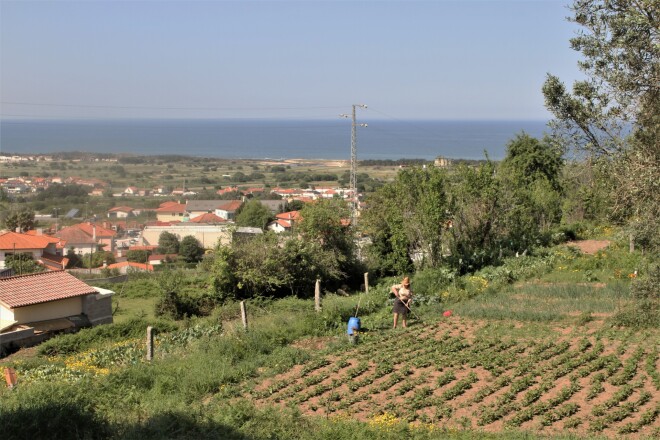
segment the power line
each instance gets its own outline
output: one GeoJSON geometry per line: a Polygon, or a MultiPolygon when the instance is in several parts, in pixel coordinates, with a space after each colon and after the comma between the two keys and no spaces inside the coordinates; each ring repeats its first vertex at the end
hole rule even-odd
{"type": "Polygon", "coordinates": [[[107,105],[85,104],[55,103],[41,103],[29,102],[7,101],[0,101],[0,104],[9,105],[22,105],[29,106],[81,108],[116,109],[158,110],[179,110],[202,111],[252,111],[275,110],[307,110],[330,109],[340,109],[345,107],[339,106],[320,106],[298,107],[180,107],[158,106],[119,106],[107,105]]]}

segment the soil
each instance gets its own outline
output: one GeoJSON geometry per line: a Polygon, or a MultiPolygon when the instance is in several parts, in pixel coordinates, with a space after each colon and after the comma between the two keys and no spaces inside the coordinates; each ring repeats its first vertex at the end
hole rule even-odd
{"type": "Polygon", "coordinates": [[[574,241],[567,243],[567,246],[575,247],[579,249],[583,253],[592,255],[597,253],[597,252],[606,248],[610,245],[611,241],[607,240],[581,240],[577,241],[574,241]]]}
{"type": "MultiPolygon", "coordinates": [[[[502,387],[479,403],[473,401],[477,392],[493,383],[495,376],[481,366],[467,362],[450,365],[434,364],[412,369],[403,380],[415,382],[415,387],[405,392],[399,392],[404,382],[398,381],[382,391],[372,392],[391,378],[391,374],[401,370],[404,363],[396,363],[396,357],[412,354],[407,364],[415,358],[418,348],[409,352],[403,351],[390,358],[394,363],[394,371],[355,389],[356,383],[374,376],[377,365],[360,344],[341,354],[350,364],[340,369],[333,368],[338,358],[332,355],[323,356],[330,363],[301,378],[301,365],[276,377],[264,378],[256,390],[263,390],[277,381],[284,380],[291,384],[270,396],[256,399],[257,405],[292,405],[294,399],[299,398],[317,386],[328,389],[297,405],[302,413],[310,415],[352,418],[368,422],[375,415],[397,408],[404,414],[414,413],[423,420],[434,420],[437,426],[452,429],[462,429],[461,424],[469,421],[472,427],[487,432],[501,432],[508,429],[507,422],[512,419],[520,407],[522,397],[527,391],[520,392],[513,398],[514,407],[501,418],[483,426],[476,426],[477,420],[484,411],[497,410],[499,400],[510,390],[510,385],[502,387]],[[425,387],[431,390],[431,397],[436,399],[470,373],[477,374],[478,380],[462,394],[437,406],[425,406],[416,411],[408,409],[418,396],[418,391],[425,387]],[[453,370],[457,379],[439,388],[436,381],[442,372],[453,370]],[[367,369],[352,379],[346,379],[346,373],[362,362],[368,364],[367,369]],[[442,407],[451,409],[451,416],[438,418],[437,410],[442,407]],[[305,382],[311,376],[324,377],[318,384],[306,386],[305,382]],[[298,386],[302,391],[291,393],[292,386],[298,386]],[[346,399],[360,397],[357,401],[347,404],[346,399]]],[[[578,411],[569,417],[583,422],[569,431],[577,436],[592,434],[588,431],[595,417],[592,413],[593,406],[605,402],[618,392],[619,386],[603,383],[605,390],[590,401],[587,396],[594,374],[603,373],[602,368],[577,379],[581,389],[558,406],[563,406],[569,403],[578,405],[578,411]]],[[[486,321],[474,321],[456,317],[426,326],[414,336],[420,340],[437,340],[448,331],[453,336],[461,336],[473,342],[477,331],[485,325],[486,321]]],[[[660,403],[660,395],[646,375],[644,365],[645,357],[639,361],[633,381],[640,380],[642,388],[654,396],[633,414],[622,421],[612,423],[601,433],[607,437],[620,438],[618,431],[625,424],[639,419],[641,413],[660,403]]],[[[522,429],[541,434],[565,433],[565,417],[546,426],[542,426],[543,413],[522,425],[522,429]]],[[[556,337],[556,343],[568,342],[572,351],[576,351],[585,334],[568,325],[556,337]]],[[[540,397],[537,403],[548,402],[569,384],[574,370],[558,377],[554,380],[551,388],[540,397]]],[[[301,348],[315,350],[325,347],[328,338],[309,338],[296,344],[301,348]]],[[[626,351],[618,356],[622,363],[635,352],[639,345],[625,342],[626,351]]],[[[626,438],[649,436],[658,425],[657,420],[652,425],[641,428],[639,433],[626,438]]],[[[601,356],[615,353],[619,344],[604,339],[605,349],[601,356]]],[[[553,358],[543,362],[540,373],[562,367],[560,365],[552,366],[553,358]]],[[[503,374],[515,377],[517,360],[504,368],[503,374]]],[[[545,372],[540,375],[529,389],[536,388],[543,379],[545,372]]],[[[637,401],[639,389],[625,401],[637,401]]],[[[516,356],[522,359],[530,354],[530,348],[516,356]]],[[[593,345],[597,342],[595,337],[588,336],[593,345]]],[[[419,418],[413,424],[421,423],[419,418]]]]}

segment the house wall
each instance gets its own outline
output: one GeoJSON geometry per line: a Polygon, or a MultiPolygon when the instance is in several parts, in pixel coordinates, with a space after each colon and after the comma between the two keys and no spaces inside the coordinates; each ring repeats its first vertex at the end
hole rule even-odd
{"type": "MultiPolygon", "coordinates": [[[[92,253],[97,251],[97,247],[96,243],[91,244],[71,243],[67,243],[66,248],[64,251],[64,256],[71,248],[75,254],[83,254],[83,255],[92,253]]],[[[106,249],[109,250],[111,249],[106,249]]]]}
{"type": "MultiPolygon", "coordinates": [[[[43,253],[43,249],[35,249],[31,250],[16,250],[16,254],[23,253],[32,255],[33,260],[38,260],[42,257],[43,253]]],[[[13,250],[4,250],[0,252],[0,269],[5,269],[5,262],[6,256],[15,254],[13,250]]]]}
{"type": "Polygon", "coordinates": [[[276,222],[271,222],[267,227],[267,229],[273,231],[277,233],[281,233],[285,231],[286,229],[276,222]]]}
{"type": "Polygon", "coordinates": [[[220,209],[216,209],[214,213],[219,217],[220,217],[227,220],[234,220],[235,218],[235,212],[231,212],[224,210],[220,209]]]}
{"type": "Polygon", "coordinates": [[[16,308],[14,310],[14,319],[19,323],[26,323],[54,319],[77,315],[82,313],[82,297],[74,297],[55,301],[16,308]]]}
{"type": "Polygon", "coordinates": [[[108,238],[99,238],[97,243],[105,245],[102,249],[105,251],[110,251],[110,252],[114,251],[114,239],[110,237],[108,238]]]}
{"type": "Polygon", "coordinates": [[[86,314],[92,325],[104,324],[113,322],[112,313],[112,294],[94,294],[92,295],[88,295],[82,299],[82,313],[86,314]]]}
{"type": "Polygon", "coordinates": [[[149,245],[157,245],[161,233],[165,231],[169,232],[175,235],[180,239],[186,236],[193,236],[202,244],[204,248],[213,248],[220,241],[222,245],[230,244],[231,238],[227,226],[209,225],[197,225],[188,223],[184,225],[158,226],[146,226],[142,233],[142,239],[144,244],[149,245]]]}
{"type": "Polygon", "coordinates": [[[184,216],[183,212],[179,213],[157,213],[157,220],[160,221],[164,222],[173,221],[182,221],[184,216]]]}
{"type": "Polygon", "coordinates": [[[11,322],[15,320],[14,315],[13,309],[9,309],[2,305],[0,305],[0,321],[7,321],[11,322]]]}

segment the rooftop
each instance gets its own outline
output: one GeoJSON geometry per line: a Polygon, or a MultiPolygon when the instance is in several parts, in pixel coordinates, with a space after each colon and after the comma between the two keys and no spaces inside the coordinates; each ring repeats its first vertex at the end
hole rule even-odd
{"type": "Polygon", "coordinates": [[[0,278],[0,301],[10,308],[14,308],[91,294],[97,293],[96,289],[64,271],[53,271],[5,278],[0,278]]]}

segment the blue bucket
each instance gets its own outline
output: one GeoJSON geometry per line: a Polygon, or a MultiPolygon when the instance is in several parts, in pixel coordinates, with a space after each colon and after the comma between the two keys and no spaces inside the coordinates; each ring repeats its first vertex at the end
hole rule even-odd
{"type": "Polygon", "coordinates": [[[353,335],[354,331],[358,332],[360,329],[360,319],[356,317],[350,317],[348,323],[347,334],[349,335],[353,335]]]}

